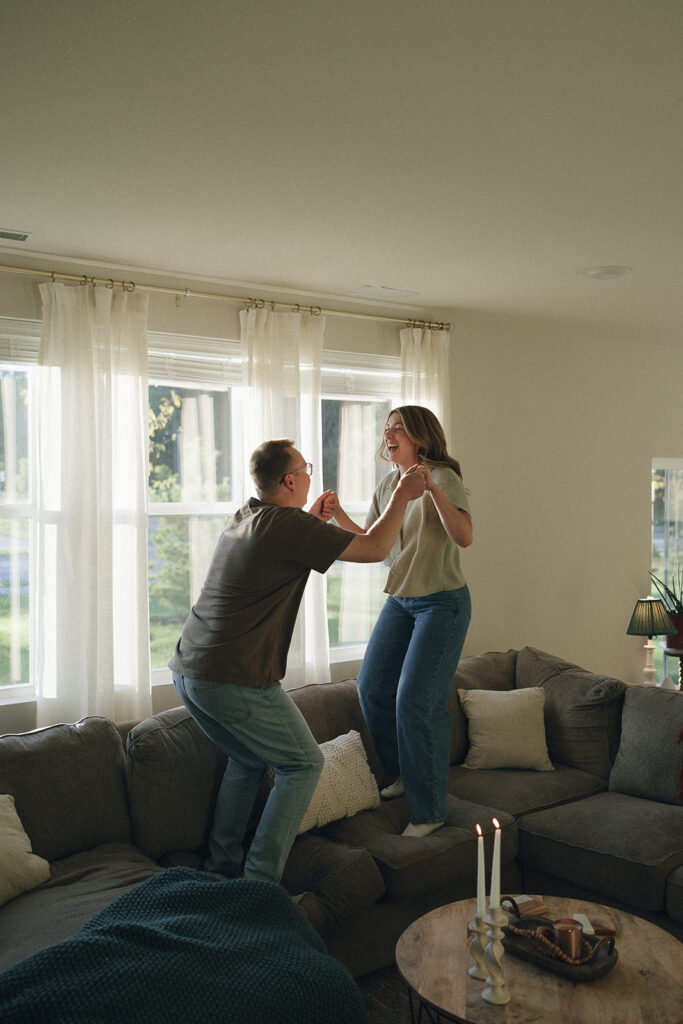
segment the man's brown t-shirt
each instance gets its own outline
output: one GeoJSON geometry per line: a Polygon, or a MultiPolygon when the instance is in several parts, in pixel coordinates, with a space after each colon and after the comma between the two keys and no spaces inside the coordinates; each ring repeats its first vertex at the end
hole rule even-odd
{"type": "Polygon", "coordinates": [[[257,687],[275,686],[285,676],[288,651],[298,610],[311,568],[323,574],[353,540],[353,533],[322,521],[300,509],[266,504],[252,497],[234,517],[219,538],[203,588],[187,619],[169,667],[175,672],[191,678],[257,687]]]}

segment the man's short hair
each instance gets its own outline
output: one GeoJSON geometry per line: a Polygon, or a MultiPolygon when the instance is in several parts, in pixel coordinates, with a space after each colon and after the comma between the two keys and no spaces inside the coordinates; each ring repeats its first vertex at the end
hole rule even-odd
{"type": "Polygon", "coordinates": [[[283,438],[263,442],[252,454],[250,460],[250,473],[255,484],[259,497],[265,497],[275,494],[285,474],[290,471],[292,463],[292,454],[291,450],[294,445],[294,440],[289,438],[283,438]]]}

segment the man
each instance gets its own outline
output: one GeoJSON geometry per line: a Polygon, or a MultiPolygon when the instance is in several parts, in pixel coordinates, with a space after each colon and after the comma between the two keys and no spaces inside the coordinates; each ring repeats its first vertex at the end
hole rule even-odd
{"type": "Polygon", "coordinates": [[[244,877],[279,882],[290,850],[322,769],[323,757],[300,711],[281,686],[296,616],[311,568],[324,574],[334,561],[381,562],[398,536],[407,503],[425,493],[425,477],[415,465],[400,480],[386,510],[365,534],[356,534],[324,522],[326,492],[315,501],[308,512],[302,511],[309,492],[311,468],[289,438],[265,442],[251,455],[250,470],[259,497],[249,499],[220,536],[204,586],[186,622],[170,665],[177,694],[205,733],[230,758],[218,794],[206,868],[230,876],[238,875],[242,863],[244,834],[263,773],[268,765],[276,770],[274,783],[244,864],[244,877]]]}

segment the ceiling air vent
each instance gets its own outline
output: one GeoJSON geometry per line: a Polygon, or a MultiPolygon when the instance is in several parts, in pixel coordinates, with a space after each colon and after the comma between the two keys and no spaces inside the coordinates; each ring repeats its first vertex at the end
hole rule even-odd
{"type": "Polygon", "coordinates": [[[4,229],[0,228],[0,239],[23,242],[27,240],[31,232],[27,232],[9,229],[4,229]]]}

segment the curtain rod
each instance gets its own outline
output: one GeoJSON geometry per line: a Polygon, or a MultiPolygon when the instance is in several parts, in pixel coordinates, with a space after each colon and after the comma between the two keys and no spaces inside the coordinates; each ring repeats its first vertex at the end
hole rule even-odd
{"type": "Polygon", "coordinates": [[[409,327],[435,330],[439,331],[450,330],[451,323],[426,320],[395,317],[333,309],[303,304],[206,292],[185,288],[175,288],[157,285],[137,284],[132,281],[122,281],[86,275],[77,275],[59,272],[0,265],[0,271],[49,278],[54,281],[61,280],[78,282],[82,285],[102,285],[108,288],[120,287],[129,292],[136,290],[175,294],[178,306],[181,298],[189,297],[227,301],[243,304],[248,308],[262,308],[269,307],[274,311],[277,307],[296,312],[309,312],[312,316],[325,315],[340,316],[402,324],[409,327]]]}

